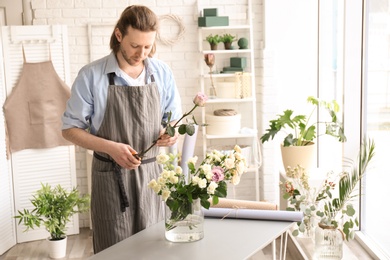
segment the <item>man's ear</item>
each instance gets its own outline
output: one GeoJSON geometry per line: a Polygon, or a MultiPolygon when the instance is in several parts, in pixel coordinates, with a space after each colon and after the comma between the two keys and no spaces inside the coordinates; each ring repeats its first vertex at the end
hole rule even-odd
{"type": "Polygon", "coordinates": [[[115,28],[115,35],[119,43],[120,42],[122,41],[122,34],[118,28],[115,28]]]}

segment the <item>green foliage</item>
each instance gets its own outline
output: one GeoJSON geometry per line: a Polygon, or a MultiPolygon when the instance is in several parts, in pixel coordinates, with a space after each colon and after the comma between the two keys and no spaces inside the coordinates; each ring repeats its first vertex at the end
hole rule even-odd
{"type": "Polygon", "coordinates": [[[358,217],[355,217],[356,212],[351,203],[351,200],[359,196],[356,189],[359,185],[361,180],[366,172],[367,168],[375,153],[375,144],[373,140],[368,141],[364,140],[359,154],[357,163],[351,162],[350,171],[345,171],[340,174],[340,178],[338,184],[338,196],[333,198],[331,194],[322,198],[323,203],[323,207],[317,211],[317,216],[321,217],[320,223],[338,228],[339,222],[335,219],[338,215],[342,224],[343,222],[343,232],[347,240],[354,238],[354,228],[359,225],[358,217]]]}
{"type": "Polygon", "coordinates": [[[219,34],[212,35],[214,34],[211,34],[206,37],[206,41],[211,44],[217,44],[221,42],[221,36],[217,35],[219,34]]]}
{"type": "Polygon", "coordinates": [[[264,135],[260,139],[262,143],[274,139],[275,135],[279,133],[282,130],[288,128],[293,131],[292,133],[288,133],[283,142],[283,146],[304,146],[310,143],[317,137],[316,128],[316,124],[324,124],[326,127],[325,134],[335,137],[341,142],[346,142],[346,137],[344,131],[343,124],[337,119],[337,113],[339,110],[339,104],[334,100],[330,102],[323,101],[311,96],[306,100],[314,106],[314,107],[308,116],[304,115],[293,115],[294,111],[289,109],[285,110],[282,115],[277,115],[276,119],[270,121],[269,127],[264,135]],[[320,108],[326,109],[330,117],[329,121],[310,123],[310,119],[314,112],[320,108]]]}
{"type": "Polygon", "coordinates": [[[220,37],[220,41],[224,43],[231,43],[235,41],[236,41],[236,36],[235,36],[231,34],[224,34],[220,37]]]}
{"type": "Polygon", "coordinates": [[[15,216],[19,220],[18,224],[23,223],[26,227],[25,231],[39,227],[43,224],[48,232],[49,232],[52,240],[61,240],[65,234],[66,229],[66,225],[70,220],[71,217],[76,213],[80,213],[88,211],[90,203],[89,195],[80,196],[79,192],[75,187],[69,192],[64,189],[59,185],[53,188],[49,185],[41,184],[42,188],[36,192],[36,193],[30,201],[35,208],[31,211],[25,208],[22,211],[18,210],[19,215],[15,216]]]}

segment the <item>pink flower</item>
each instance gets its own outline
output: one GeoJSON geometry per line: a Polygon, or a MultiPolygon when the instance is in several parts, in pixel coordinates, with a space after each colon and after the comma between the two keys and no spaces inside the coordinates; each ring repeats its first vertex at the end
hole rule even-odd
{"type": "Polygon", "coordinates": [[[207,64],[207,66],[211,67],[213,66],[215,62],[215,58],[214,54],[205,54],[204,56],[206,64],[207,64]]]}
{"type": "Polygon", "coordinates": [[[223,169],[219,166],[217,166],[212,169],[212,181],[216,182],[216,183],[220,181],[224,180],[224,176],[223,169]]]}
{"type": "Polygon", "coordinates": [[[200,92],[195,96],[195,97],[193,101],[194,104],[200,107],[204,107],[205,104],[208,99],[208,98],[204,93],[200,92]]]}

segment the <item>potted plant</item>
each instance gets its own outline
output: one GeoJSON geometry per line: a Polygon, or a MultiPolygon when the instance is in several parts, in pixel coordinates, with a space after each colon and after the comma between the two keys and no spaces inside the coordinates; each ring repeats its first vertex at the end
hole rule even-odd
{"type": "Polygon", "coordinates": [[[74,188],[70,191],[65,190],[60,184],[52,188],[49,184],[41,184],[41,189],[37,190],[30,201],[34,207],[32,210],[26,209],[18,210],[19,215],[15,216],[19,220],[18,224],[24,224],[26,227],[25,231],[39,227],[40,227],[42,223],[50,234],[49,241],[51,246],[55,246],[58,244],[62,244],[63,251],[58,251],[55,249],[50,249],[50,257],[55,258],[63,258],[66,254],[66,243],[67,237],[65,232],[66,230],[66,225],[74,214],[85,212],[89,209],[90,202],[90,198],[88,194],[81,196],[76,188],[74,188]]]}
{"type": "Polygon", "coordinates": [[[231,45],[235,40],[236,42],[236,36],[235,36],[231,34],[225,33],[227,34],[223,34],[220,39],[224,44],[224,46],[226,50],[230,50],[231,49],[231,45]]]}
{"type": "Polygon", "coordinates": [[[217,50],[218,46],[218,43],[222,42],[221,41],[221,36],[217,35],[219,34],[212,35],[214,34],[211,34],[206,37],[206,40],[210,45],[211,50],[217,50]]]}
{"type": "Polygon", "coordinates": [[[284,130],[288,130],[281,146],[282,157],[285,169],[287,170],[287,166],[294,168],[299,164],[307,170],[311,170],[314,157],[314,140],[317,136],[316,127],[317,124],[325,125],[325,134],[336,138],[341,142],[346,142],[346,137],[344,131],[343,125],[337,116],[337,112],[339,112],[339,106],[337,101],[333,100],[329,102],[310,96],[307,99],[308,103],[312,104],[313,108],[308,115],[301,114],[293,115],[294,111],[290,109],[285,110],[283,114],[277,115],[277,118],[270,121],[269,127],[260,139],[262,143],[274,139],[275,135],[284,130]],[[317,109],[324,109],[329,115],[329,119],[318,122],[312,122],[311,117],[317,109]],[[298,158],[294,158],[294,156],[301,156],[298,158]],[[302,161],[306,157],[306,162],[302,161]]]}

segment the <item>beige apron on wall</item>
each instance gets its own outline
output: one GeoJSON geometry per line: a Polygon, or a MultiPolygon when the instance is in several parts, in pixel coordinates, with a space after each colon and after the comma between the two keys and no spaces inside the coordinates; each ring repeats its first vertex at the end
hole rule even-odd
{"type": "MultiPolygon", "coordinates": [[[[94,253],[97,253],[117,243],[163,219],[163,205],[160,197],[155,194],[147,185],[152,179],[157,179],[161,169],[154,158],[158,152],[158,147],[154,146],[148,153],[146,158],[142,160],[142,164],[135,170],[122,169],[106,154],[95,152],[92,165],[91,217],[92,221],[94,253]]],[[[161,127],[161,113],[159,92],[152,75],[152,83],[142,86],[122,86],[114,85],[114,73],[110,73],[109,81],[106,111],[101,125],[96,135],[106,139],[128,144],[138,152],[144,150],[158,137],[161,127]]]]}
{"type": "Polygon", "coordinates": [[[7,130],[8,140],[8,147],[11,152],[15,152],[25,149],[31,149],[50,148],[65,145],[73,145],[62,137],[61,129],[62,125],[61,117],[66,107],[66,103],[70,96],[70,89],[57,74],[51,60],[43,62],[31,63],[26,62],[25,52],[23,48],[23,56],[24,60],[22,72],[18,82],[6,100],[3,107],[7,130]]]}

